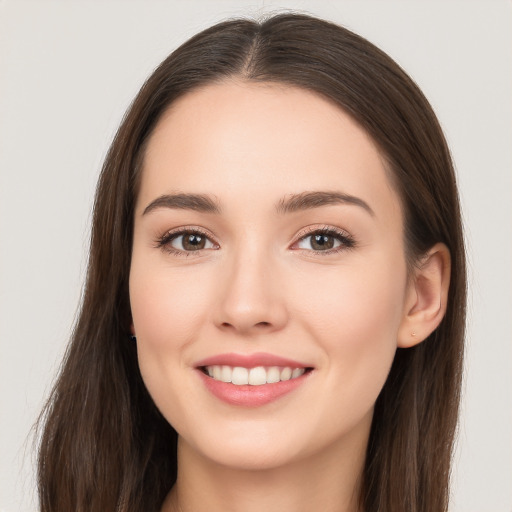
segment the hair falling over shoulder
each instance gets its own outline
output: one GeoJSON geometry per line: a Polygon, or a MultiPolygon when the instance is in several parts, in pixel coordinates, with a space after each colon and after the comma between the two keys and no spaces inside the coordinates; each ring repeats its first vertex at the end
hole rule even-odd
{"type": "Polygon", "coordinates": [[[458,414],[462,367],[466,294],[465,254],[457,188],[451,157],[437,119],[421,91],[391,58],[363,38],[330,22],[299,14],[280,14],[258,22],[242,19],[222,22],[196,35],[171,54],[150,76],[128,110],[107,155],[99,181],[95,201],[89,261],[82,306],[60,373],[39,423],[40,437],[38,478],[41,512],[157,512],[176,479],[176,432],[160,414],[146,390],[139,371],[135,344],[130,341],[130,309],[128,290],[134,211],[145,144],[162,114],[177,98],[203,85],[231,77],[250,81],[283,83],[316,92],[346,111],[369,133],[384,156],[402,202],[405,219],[407,254],[411,266],[434,244],[441,241],[450,249],[452,269],[447,312],[438,329],[425,341],[412,348],[398,349],[388,379],[376,403],[362,480],[361,509],[367,512],[443,512],[448,508],[450,465],[458,414]]]}

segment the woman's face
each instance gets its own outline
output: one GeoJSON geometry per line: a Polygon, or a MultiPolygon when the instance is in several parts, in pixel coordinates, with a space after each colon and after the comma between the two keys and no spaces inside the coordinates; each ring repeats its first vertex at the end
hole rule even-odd
{"type": "Polygon", "coordinates": [[[403,243],[403,221],[398,196],[391,186],[379,153],[368,135],[339,108],[311,92],[280,85],[227,82],[198,89],[176,101],[159,122],[148,144],[137,203],[130,282],[130,297],[141,375],[159,410],[179,433],[182,441],[199,456],[221,464],[249,468],[271,468],[331,451],[346,452],[355,446],[364,447],[368,437],[374,403],[386,379],[397,345],[397,336],[410,297],[403,243]]]}

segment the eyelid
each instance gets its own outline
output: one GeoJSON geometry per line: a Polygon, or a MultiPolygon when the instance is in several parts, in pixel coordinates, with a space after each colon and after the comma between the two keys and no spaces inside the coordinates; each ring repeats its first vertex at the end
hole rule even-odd
{"type": "Polygon", "coordinates": [[[304,239],[316,234],[322,234],[335,237],[341,242],[339,246],[331,249],[319,251],[320,250],[296,248],[295,250],[303,251],[309,254],[322,256],[335,254],[341,251],[354,248],[356,243],[352,235],[343,229],[329,225],[324,225],[320,226],[316,225],[317,226],[309,226],[303,229],[297,234],[295,242],[292,243],[292,248],[304,239]]]}
{"type": "Polygon", "coordinates": [[[316,233],[333,233],[347,238],[351,238],[351,235],[347,231],[337,227],[325,224],[319,225],[308,226],[302,229],[298,232],[296,236],[297,240],[304,238],[306,236],[316,233]]]}
{"type": "MultiPolygon", "coordinates": [[[[353,248],[355,244],[353,237],[346,231],[340,228],[328,225],[316,225],[303,228],[297,233],[296,238],[291,247],[292,250],[297,250],[316,255],[327,255],[336,253],[342,250],[353,248]],[[315,234],[322,234],[338,238],[341,244],[337,247],[323,251],[299,248],[293,249],[293,247],[306,238],[315,234]]],[[[202,235],[206,238],[215,246],[214,250],[220,249],[220,245],[212,234],[203,228],[196,226],[182,226],[167,231],[161,236],[157,240],[156,246],[173,254],[186,257],[193,256],[198,257],[206,250],[212,250],[212,248],[204,249],[200,249],[196,251],[184,251],[175,248],[170,245],[171,241],[178,237],[189,233],[202,235]]]]}
{"type": "Polygon", "coordinates": [[[219,249],[220,246],[213,236],[203,228],[191,225],[189,226],[181,226],[167,231],[161,236],[156,239],[156,247],[168,252],[174,255],[182,257],[189,257],[191,256],[196,257],[201,256],[201,253],[205,250],[212,250],[211,248],[205,249],[200,249],[196,251],[184,251],[175,248],[170,245],[171,241],[186,234],[198,234],[203,236],[209,240],[215,247],[214,250],[219,249]]]}

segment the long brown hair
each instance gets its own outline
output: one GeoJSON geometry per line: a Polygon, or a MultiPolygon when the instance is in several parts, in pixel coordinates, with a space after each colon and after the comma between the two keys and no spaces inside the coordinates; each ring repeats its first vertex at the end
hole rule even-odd
{"type": "Polygon", "coordinates": [[[43,512],[96,511],[143,512],[158,511],[176,476],[176,433],[152,402],[139,373],[135,343],[129,341],[130,310],[128,290],[134,207],[146,143],[163,112],[180,96],[203,85],[235,77],[247,81],[284,83],[316,92],[345,110],[367,131],[379,147],[401,199],[404,214],[407,255],[411,265],[435,243],[444,242],[451,252],[452,266],[447,313],[437,330],[424,342],[412,348],[398,349],[388,379],[376,403],[362,483],[361,508],[368,512],[438,512],[447,511],[451,455],[458,412],[464,336],[466,287],[464,247],[456,182],[449,151],[435,115],[421,91],[393,60],[362,37],[331,23],[303,15],[281,14],[262,21],[236,20],[220,23],[198,34],[172,53],[151,75],[129,109],[110,148],[100,177],[95,201],[89,264],[82,306],[60,374],[41,419],[42,432],[39,456],[39,489],[41,508],[43,512]]]}

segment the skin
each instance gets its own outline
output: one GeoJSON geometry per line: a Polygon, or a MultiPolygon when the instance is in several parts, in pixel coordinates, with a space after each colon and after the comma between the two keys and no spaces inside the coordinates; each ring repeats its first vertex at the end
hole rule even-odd
{"type": "Polygon", "coordinates": [[[443,245],[434,246],[411,276],[407,271],[403,238],[403,218],[398,195],[392,187],[380,154],[369,136],[343,111],[314,93],[285,86],[231,81],[197,90],[179,99],[163,116],[149,140],[136,207],[130,286],[130,297],[141,372],[146,385],[157,406],[179,434],[178,450],[179,472],[177,483],[167,497],[163,510],[202,511],[356,511],[358,491],[375,401],[386,380],[397,346],[408,347],[420,342],[436,327],[444,314],[449,278],[449,253],[443,245]],[[313,370],[301,387],[269,404],[253,408],[230,405],[214,397],[203,384],[194,365],[203,358],[226,353],[247,354],[265,352],[307,363],[313,370]],[[354,203],[331,204],[280,215],[274,207],[283,197],[313,191],[337,191],[363,200],[371,210],[354,203]],[[223,212],[217,214],[160,206],[143,213],[158,196],[176,193],[207,194],[216,200],[223,212]],[[202,229],[211,241],[202,250],[185,252],[178,238],[162,247],[159,242],[169,231],[184,227],[202,229]],[[324,254],[303,230],[337,228],[354,243],[352,248],[338,240],[340,251],[324,254]]]}

